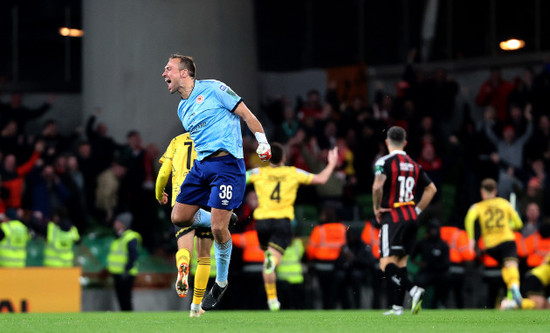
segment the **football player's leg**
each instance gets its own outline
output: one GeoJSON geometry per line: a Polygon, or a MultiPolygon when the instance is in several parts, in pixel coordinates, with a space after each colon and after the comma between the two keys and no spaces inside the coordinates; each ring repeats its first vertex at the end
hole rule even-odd
{"type": "Polygon", "coordinates": [[[264,262],[264,266],[262,274],[263,275],[264,283],[268,304],[269,309],[273,311],[278,311],[280,308],[280,302],[278,301],[276,285],[276,276],[275,269],[277,265],[281,260],[283,254],[273,247],[269,246],[265,253],[266,258],[264,262]]]}
{"type": "Polygon", "coordinates": [[[180,228],[176,227],[176,235],[178,248],[178,252],[176,254],[176,261],[178,272],[177,278],[175,286],[177,292],[180,297],[184,297],[187,295],[189,288],[188,279],[191,256],[191,250],[193,246],[193,240],[195,233],[194,229],[188,228],[180,228]]]}
{"type": "Polygon", "coordinates": [[[195,274],[193,298],[191,308],[190,317],[199,317],[201,314],[201,310],[200,305],[205,294],[210,274],[211,267],[210,250],[213,243],[212,239],[208,238],[197,238],[197,244],[198,266],[195,274]]]}

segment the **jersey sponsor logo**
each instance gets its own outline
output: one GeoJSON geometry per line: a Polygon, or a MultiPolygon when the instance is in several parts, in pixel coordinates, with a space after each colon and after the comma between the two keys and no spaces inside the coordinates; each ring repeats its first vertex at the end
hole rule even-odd
{"type": "Polygon", "coordinates": [[[203,95],[199,95],[196,99],[196,103],[198,104],[202,104],[204,101],[204,97],[203,95]]]}
{"type": "Polygon", "coordinates": [[[384,169],[384,167],[380,165],[376,165],[374,168],[374,171],[376,175],[383,173],[384,169]]]}
{"type": "Polygon", "coordinates": [[[410,163],[402,162],[400,162],[400,167],[401,171],[410,171],[414,170],[414,165],[410,163]]]}
{"type": "Polygon", "coordinates": [[[222,84],[223,85],[220,85],[219,89],[223,91],[226,91],[228,87],[227,86],[222,84]]]}
{"type": "Polygon", "coordinates": [[[207,125],[207,122],[205,121],[203,122],[202,122],[197,125],[190,130],[190,133],[195,133],[199,130],[207,125]]]}

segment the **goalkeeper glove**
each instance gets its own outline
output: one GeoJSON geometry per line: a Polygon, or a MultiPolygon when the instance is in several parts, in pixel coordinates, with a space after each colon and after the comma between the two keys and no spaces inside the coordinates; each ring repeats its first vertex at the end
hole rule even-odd
{"type": "Polygon", "coordinates": [[[258,147],[256,151],[258,155],[262,161],[269,161],[272,155],[271,154],[271,148],[268,142],[264,133],[257,132],[256,131],[255,136],[258,142],[258,147]]]}

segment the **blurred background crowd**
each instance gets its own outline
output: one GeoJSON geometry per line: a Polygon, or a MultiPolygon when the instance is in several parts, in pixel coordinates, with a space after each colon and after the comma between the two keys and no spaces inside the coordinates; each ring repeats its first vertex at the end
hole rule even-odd
{"type": "MultiPolygon", "coordinates": [[[[499,290],[498,270],[483,258],[482,253],[464,254],[457,240],[464,227],[464,216],[470,205],[479,200],[479,182],[488,176],[499,181],[499,195],[512,201],[524,222],[524,228],[517,234],[518,248],[522,249],[523,271],[536,264],[536,259],[528,260],[530,255],[548,251],[549,236],[550,180],[547,174],[550,163],[550,62],[535,68],[526,67],[519,77],[503,77],[499,67],[487,68],[487,79],[476,86],[462,87],[441,67],[427,72],[417,65],[412,50],[400,78],[393,88],[376,81],[374,99],[369,102],[362,95],[354,96],[331,81],[325,91],[310,90],[306,96],[296,96],[296,100],[274,96],[264,100],[258,113],[268,120],[268,139],[285,145],[289,155],[289,164],[310,172],[318,172],[325,166],[328,149],[339,147],[340,163],[326,185],[300,188],[296,203],[297,218],[293,223],[299,263],[302,268],[301,291],[287,294],[312,296],[290,297],[295,307],[351,308],[378,307],[385,304],[377,264],[377,226],[373,219],[371,192],[374,161],[387,153],[384,144],[385,130],[394,124],[404,127],[408,134],[407,152],[422,166],[439,189],[436,198],[420,217],[421,231],[416,255],[411,259],[418,269],[413,271],[420,284],[433,287],[433,307],[464,306],[464,296],[476,275],[491,286],[485,299],[478,298],[465,306],[475,307],[493,305],[499,290]],[[332,228],[327,233],[333,240],[319,240],[318,228],[332,228]],[[457,284],[457,293],[451,298],[445,285],[457,284]],[[472,93],[477,105],[470,105],[463,96],[472,93]],[[328,254],[320,247],[338,248],[328,254]],[[480,106],[483,114],[473,114],[480,106]]],[[[27,225],[33,236],[29,246],[34,248],[27,261],[29,265],[40,265],[40,241],[48,222],[75,226],[83,237],[77,248],[76,265],[82,265],[93,281],[104,283],[101,248],[107,246],[114,215],[129,211],[133,217],[132,229],[143,235],[144,247],[140,262],[151,271],[169,273],[176,248],[168,207],[159,206],[154,197],[154,185],[163,148],[153,143],[143,143],[138,129],[127,130],[126,141],[118,142],[109,135],[109,124],[101,121],[101,109],[96,108],[86,122],[69,133],[61,133],[48,112],[56,100],[53,94],[38,108],[25,107],[24,92],[3,94],[0,106],[0,217],[5,221],[17,219],[27,225]],[[41,123],[40,131],[27,131],[27,122],[41,123]]],[[[252,216],[258,200],[250,187],[242,206],[238,209],[239,223],[232,230],[236,247],[230,271],[237,276],[230,295],[238,295],[243,287],[258,286],[258,295],[263,295],[260,272],[263,255],[258,246],[252,216]]],[[[256,142],[249,133],[243,133],[247,169],[263,165],[255,153],[256,142]]],[[[224,302],[228,308],[265,307],[265,299],[245,301],[230,296],[224,302]]]]}

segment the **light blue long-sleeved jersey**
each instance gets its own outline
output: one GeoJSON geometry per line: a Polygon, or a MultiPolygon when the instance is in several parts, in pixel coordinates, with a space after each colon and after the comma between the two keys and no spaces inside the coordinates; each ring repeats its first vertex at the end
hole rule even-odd
{"type": "Polygon", "coordinates": [[[188,99],[181,99],[178,108],[178,115],[185,130],[189,132],[192,139],[195,144],[195,148],[197,152],[197,159],[201,160],[217,151],[221,150],[226,151],[236,158],[243,158],[242,138],[240,122],[240,117],[233,113],[243,99],[233,92],[228,86],[221,82],[216,80],[196,80],[195,85],[188,99]]]}

